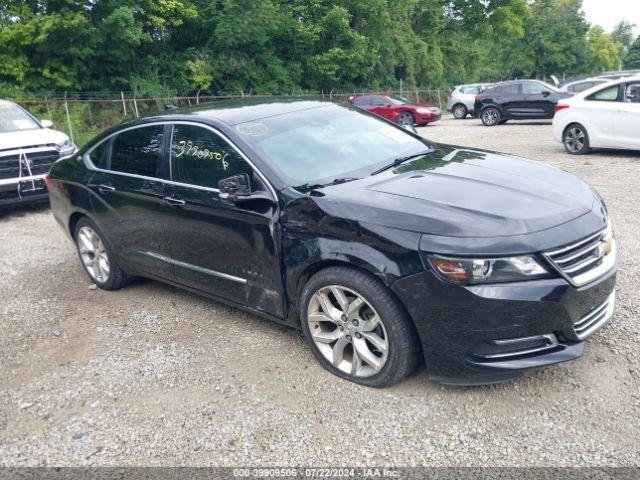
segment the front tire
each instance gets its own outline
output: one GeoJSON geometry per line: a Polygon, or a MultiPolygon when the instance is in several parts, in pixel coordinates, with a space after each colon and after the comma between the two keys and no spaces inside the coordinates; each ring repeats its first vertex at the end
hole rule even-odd
{"type": "Polygon", "coordinates": [[[416,123],[414,117],[411,112],[406,111],[400,113],[397,120],[398,125],[404,126],[408,125],[412,126],[416,123]]]}
{"type": "Polygon", "coordinates": [[[502,121],[502,117],[500,111],[493,107],[488,107],[482,111],[481,116],[482,121],[485,126],[493,126],[498,125],[502,121]]]}
{"type": "Polygon", "coordinates": [[[584,155],[590,153],[590,143],[588,134],[586,129],[582,124],[575,123],[568,126],[563,133],[563,142],[566,152],[573,155],[584,155]]]}
{"type": "Polygon", "coordinates": [[[399,304],[383,284],[373,277],[357,270],[346,267],[330,267],[314,275],[306,284],[301,295],[300,321],[305,338],[315,356],[324,368],[337,375],[353,382],[372,387],[386,387],[403,379],[413,372],[419,361],[419,345],[413,328],[399,304]]]}
{"type": "Polygon", "coordinates": [[[93,282],[100,288],[106,290],[117,290],[127,285],[130,281],[130,277],[119,267],[104,236],[100,230],[92,221],[85,217],[79,220],[75,229],[74,238],[79,256],[85,270],[93,282]]]}
{"type": "Polygon", "coordinates": [[[461,104],[458,104],[453,107],[453,114],[454,118],[459,119],[465,119],[468,114],[468,111],[465,105],[461,104]]]}

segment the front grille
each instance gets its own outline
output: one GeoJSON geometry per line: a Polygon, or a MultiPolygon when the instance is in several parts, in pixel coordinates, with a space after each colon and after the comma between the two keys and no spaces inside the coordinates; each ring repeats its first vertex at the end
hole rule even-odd
{"type": "Polygon", "coordinates": [[[46,147],[27,148],[8,151],[0,152],[0,179],[11,179],[21,177],[26,177],[32,175],[41,175],[46,173],[50,170],[51,166],[59,157],[59,152],[54,146],[44,146],[46,147]]]}
{"type": "Polygon", "coordinates": [[[577,337],[582,341],[594,333],[611,319],[613,313],[615,301],[615,290],[607,299],[606,301],[594,308],[575,322],[574,322],[573,327],[577,337]]]}
{"type": "Polygon", "coordinates": [[[576,286],[581,286],[591,282],[604,275],[615,265],[616,257],[616,244],[610,228],[571,244],[560,247],[550,251],[544,252],[544,256],[559,273],[571,283],[576,286]]]}

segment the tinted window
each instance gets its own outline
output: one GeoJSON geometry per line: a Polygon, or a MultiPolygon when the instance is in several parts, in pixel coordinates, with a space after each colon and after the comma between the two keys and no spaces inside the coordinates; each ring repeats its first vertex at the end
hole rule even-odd
{"type": "Polygon", "coordinates": [[[357,106],[366,106],[371,105],[371,98],[369,97],[360,97],[353,100],[353,104],[357,106]]]}
{"type": "Polygon", "coordinates": [[[154,126],[133,129],[119,134],[113,141],[110,165],[110,169],[115,171],[151,177],[157,176],[158,164],[162,143],[163,126],[154,126]]]}
{"type": "Polygon", "coordinates": [[[108,168],[106,154],[108,149],[109,141],[105,141],[92,150],[89,154],[89,158],[92,164],[97,167],[105,169],[108,168]]]}
{"type": "Polygon", "coordinates": [[[589,96],[587,100],[602,101],[617,101],[619,92],[619,86],[615,85],[604,89],[597,92],[589,96]]]}
{"type": "MultiPolygon", "coordinates": [[[[223,179],[234,175],[244,173],[251,174],[253,171],[250,165],[225,141],[213,132],[207,129],[190,125],[174,125],[171,151],[171,173],[173,181],[212,188],[218,188],[218,182],[223,179]]],[[[251,135],[262,131],[258,129],[254,132],[247,127],[246,134],[251,135]]]]}
{"type": "Polygon", "coordinates": [[[462,92],[466,94],[476,94],[480,93],[480,87],[478,86],[468,86],[462,88],[462,92]]]}
{"type": "Polygon", "coordinates": [[[377,106],[384,106],[388,103],[387,102],[384,98],[380,97],[371,97],[372,101],[372,105],[377,106]]]}
{"type": "Polygon", "coordinates": [[[519,85],[517,84],[511,84],[509,85],[504,85],[500,87],[500,91],[502,95],[518,95],[519,93],[519,85]]]}
{"type": "Polygon", "coordinates": [[[542,85],[535,82],[525,82],[527,83],[523,83],[523,94],[528,95],[540,95],[546,90],[542,85]]]}
{"type": "Polygon", "coordinates": [[[625,92],[625,102],[640,103],[640,83],[631,84],[627,85],[625,92]]]}

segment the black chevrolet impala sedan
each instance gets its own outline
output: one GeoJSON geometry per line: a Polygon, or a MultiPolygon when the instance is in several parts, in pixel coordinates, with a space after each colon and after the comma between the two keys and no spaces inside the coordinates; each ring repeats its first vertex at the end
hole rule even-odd
{"type": "Polygon", "coordinates": [[[76,154],[53,165],[48,182],[54,216],[75,243],[85,271],[100,288],[115,291],[135,277],[146,277],[175,285],[301,330],[318,361],[334,374],[368,386],[383,387],[405,378],[423,361],[430,378],[440,383],[479,384],[510,380],[531,368],[574,359],[583,353],[585,341],[613,317],[617,249],[604,202],[595,190],[574,176],[541,163],[495,153],[433,143],[384,120],[348,106],[319,101],[280,99],[272,101],[224,102],[130,122],[105,132],[76,154]]]}

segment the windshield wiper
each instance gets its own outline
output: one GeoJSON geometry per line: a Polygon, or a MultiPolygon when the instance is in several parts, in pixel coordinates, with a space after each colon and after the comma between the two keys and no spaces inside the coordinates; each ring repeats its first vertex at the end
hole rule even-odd
{"type": "Polygon", "coordinates": [[[397,158],[391,163],[373,172],[371,175],[376,175],[384,171],[399,165],[411,159],[429,154],[432,150],[428,150],[422,152],[402,157],[397,158]]]}
{"type": "Polygon", "coordinates": [[[360,180],[356,177],[346,177],[344,178],[337,178],[332,181],[328,183],[320,184],[305,184],[294,188],[303,191],[309,191],[325,187],[330,186],[346,183],[351,181],[360,180]]]}

